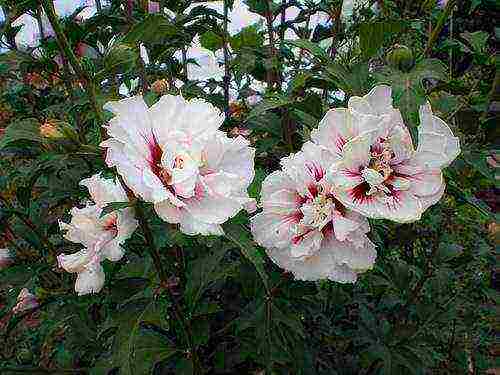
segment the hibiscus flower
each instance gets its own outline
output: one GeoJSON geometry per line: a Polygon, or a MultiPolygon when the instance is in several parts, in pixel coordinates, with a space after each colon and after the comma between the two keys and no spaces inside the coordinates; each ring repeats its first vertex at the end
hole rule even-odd
{"type": "Polygon", "coordinates": [[[265,247],[270,258],[281,267],[293,273],[298,280],[315,280],[327,278],[339,282],[355,282],[358,274],[372,268],[376,255],[375,247],[365,234],[370,230],[367,220],[360,215],[348,209],[337,199],[325,177],[327,170],[335,160],[334,155],[320,147],[309,142],[304,145],[302,151],[281,160],[282,170],[273,172],[263,182],[261,196],[262,212],[251,218],[251,227],[254,238],[261,246],[265,247]]]}
{"type": "Polygon", "coordinates": [[[101,217],[103,208],[109,203],[116,202],[123,202],[128,200],[123,188],[112,180],[103,178],[98,175],[80,181],[81,185],[87,187],[93,201],[88,203],[82,208],[74,207],[71,211],[72,218],[69,224],[60,221],[60,229],[66,231],[64,237],[70,241],[84,245],[84,249],[70,255],[62,254],[58,256],[58,265],[68,272],[78,274],[75,285],[75,291],[80,295],[99,292],[104,285],[105,275],[101,263],[105,259],[112,261],[118,261],[123,257],[124,251],[121,244],[132,235],[138,225],[131,208],[127,208],[114,211],[101,217]]]}
{"type": "Polygon", "coordinates": [[[337,198],[347,207],[371,218],[393,220],[399,222],[412,222],[418,220],[426,209],[439,201],[446,189],[441,169],[449,165],[460,153],[459,140],[444,121],[433,114],[429,103],[420,107],[420,125],[418,129],[418,148],[414,149],[410,134],[398,110],[392,107],[391,87],[382,85],[375,87],[367,96],[350,98],[348,108],[332,109],[325,115],[318,128],[311,136],[313,141],[329,150],[338,160],[330,170],[327,178],[335,189],[337,198]]]}
{"type": "Polygon", "coordinates": [[[249,147],[249,142],[242,137],[229,138],[222,132],[218,130],[224,119],[223,114],[209,103],[199,99],[186,100],[179,96],[165,95],[149,109],[142,98],[138,96],[106,104],[105,108],[116,115],[109,123],[107,131],[110,138],[100,145],[107,148],[106,163],[111,167],[116,167],[118,172],[133,192],[147,202],[152,202],[156,211],[161,218],[170,223],[180,224],[180,230],[186,234],[223,235],[221,224],[238,213],[242,208],[251,207],[254,200],[248,197],[247,189],[254,177],[254,149],[249,147]]]}

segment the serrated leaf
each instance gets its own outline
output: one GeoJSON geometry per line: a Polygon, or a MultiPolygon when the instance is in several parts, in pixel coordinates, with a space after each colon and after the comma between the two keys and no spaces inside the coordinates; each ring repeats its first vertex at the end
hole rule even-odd
{"type": "Polygon", "coordinates": [[[202,47],[214,52],[222,48],[223,44],[223,40],[221,36],[212,31],[208,31],[200,35],[200,43],[202,47]]]}
{"type": "Polygon", "coordinates": [[[401,32],[404,27],[404,23],[401,21],[379,21],[375,22],[365,23],[360,24],[360,46],[362,53],[365,58],[368,58],[376,54],[379,48],[395,34],[401,32]]]}
{"type": "Polygon", "coordinates": [[[245,258],[253,264],[263,283],[266,289],[269,290],[269,283],[268,276],[264,268],[264,261],[254,244],[249,233],[240,225],[227,223],[223,226],[224,232],[226,237],[239,247],[245,258]]]}
{"type": "Polygon", "coordinates": [[[213,247],[213,252],[208,253],[204,256],[191,262],[187,271],[187,281],[184,295],[185,295],[187,305],[192,313],[195,309],[205,289],[212,283],[223,277],[227,274],[228,269],[222,269],[220,266],[220,262],[225,254],[229,249],[228,246],[221,244],[221,245],[213,247]]]}
{"type": "Polygon", "coordinates": [[[307,51],[315,57],[323,61],[327,61],[330,60],[328,53],[317,44],[309,40],[305,39],[299,39],[297,40],[286,40],[285,43],[305,50],[307,51]]]}
{"type": "Polygon", "coordinates": [[[40,143],[43,142],[43,138],[40,134],[39,126],[41,126],[36,119],[24,119],[22,120],[14,121],[6,128],[0,140],[0,149],[19,141],[28,141],[40,143]]]}
{"type": "Polygon", "coordinates": [[[275,109],[286,106],[294,102],[290,98],[284,98],[275,97],[273,98],[267,98],[258,103],[252,110],[247,118],[250,119],[255,118],[261,115],[270,110],[275,109]]]}
{"type": "Polygon", "coordinates": [[[115,311],[105,327],[118,327],[114,339],[114,348],[111,358],[104,358],[97,362],[96,370],[100,368],[110,370],[114,368],[119,368],[121,375],[147,374],[151,372],[156,362],[169,357],[176,353],[177,349],[170,342],[165,336],[159,334],[152,330],[147,328],[148,325],[155,326],[161,326],[163,321],[162,317],[164,313],[160,305],[160,302],[146,298],[142,298],[133,301],[121,306],[115,311]]]}
{"type": "Polygon", "coordinates": [[[150,14],[142,21],[134,25],[130,31],[125,36],[123,40],[126,43],[134,44],[138,42],[157,43],[173,37],[179,32],[176,26],[166,17],[160,14],[150,14]]]}

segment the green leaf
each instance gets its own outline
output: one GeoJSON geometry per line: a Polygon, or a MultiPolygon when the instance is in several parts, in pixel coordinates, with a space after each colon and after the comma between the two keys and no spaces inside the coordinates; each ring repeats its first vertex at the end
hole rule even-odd
{"type": "Polygon", "coordinates": [[[112,73],[115,74],[124,74],[133,71],[136,67],[139,56],[138,50],[134,47],[123,43],[115,42],[111,48],[107,51],[104,57],[103,64],[104,62],[104,70],[99,72],[102,77],[97,78],[105,78],[106,74],[112,73]]]}
{"type": "Polygon", "coordinates": [[[329,61],[330,57],[327,52],[323,49],[317,44],[307,39],[299,39],[297,40],[286,40],[285,43],[305,50],[312,54],[315,57],[323,61],[329,61]]]}
{"type": "Polygon", "coordinates": [[[204,291],[210,284],[226,276],[229,269],[220,267],[220,263],[223,257],[229,248],[227,245],[221,244],[218,246],[213,246],[213,252],[208,253],[204,256],[191,262],[188,267],[187,274],[187,281],[184,296],[191,312],[195,311],[197,304],[201,298],[204,291]]]}
{"type": "Polygon", "coordinates": [[[127,201],[128,202],[112,202],[107,204],[102,210],[100,216],[101,218],[108,214],[118,210],[124,209],[132,206],[131,202],[127,201]]]}
{"type": "Polygon", "coordinates": [[[264,260],[255,246],[250,235],[245,228],[240,225],[227,223],[223,226],[226,237],[239,247],[245,258],[253,264],[263,283],[266,289],[269,290],[269,283],[268,276],[264,268],[264,260]]]}
{"type": "Polygon", "coordinates": [[[221,36],[212,31],[208,31],[200,35],[200,42],[202,47],[214,52],[222,48],[223,44],[223,40],[221,36]]]}
{"type": "Polygon", "coordinates": [[[472,151],[464,151],[462,154],[464,161],[468,164],[475,170],[488,179],[493,183],[496,181],[495,176],[494,169],[487,164],[486,159],[490,156],[490,152],[486,151],[479,152],[477,151],[472,151]]]}
{"type": "Polygon", "coordinates": [[[0,140],[0,150],[16,142],[21,141],[29,141],[33,142],[42,143],[44,138],[40,135],[39,125],[40,125],[36,119],[24,119],[22,120],[14,121],[6,128],[0,140]]]}
{"type": "Polygon", "coordinates": [[[180,33],[174,24],[164,16],[160,14],[150,14],[141,22],[135,24],[129,32],[125,35],[124,40],[125,43],[135,44],[140,41],[148,43],[158,43],[170,39],[180,33]]]}
{"type": "Polygon", "coordinates": [[[368,58],[376,54],[380,47],[394,35],[402,31],[405,24],[401,21],[394,21],[390,22],[386,21],[378,21],[376,22],[364,23],[360,24],[360,47],[364,58],[368,58]]]}
{"type": "Polygon", "coordinates": [[[479,54],[484,52],[486,45],[487,42],[489,38],[489,34],[487,32],[483,31],[477,31],[472,33],[468,32],[461,33],[460,36],[466,40],[470,45],[472,49],[474,52],[479,54]]]}
{"type": "Polygon", "coordinates": [[[260,192],[262,187],[262,183],[266,177],[266,173],[263,169],[259,168],[255,168],[255,176],[251,184],[248,189],[249,196],[256,199],[260,196],[260,192]]]}
{"type": "Polygon", "coordinates": [[[244,48],[251,48],[256,49],[262,46],[264,41],[264,38],[261,32],[260,33],[258,25],[252,25],[244,28],[230,39],[230,45],[233,50],[237,52],[242,50],[244,48]]]}
{"type": "Polygon", "coordinates": [[[260,102],[253,108],[248,117],[248,120],[259,116],[270,110],[286,106],[294,102],[290,98],[278,97],[273,97],[271,98],[267,98],[260,102]]]}
{"type": "Polygon", "coordinates": [[[364,63],[360,63],[349,66],[347,66],[337,63],[326,64],[324,73],[322,77],[326,80],[332,82],[339,88],[347,93],[360,96],[366,94],[367,89],[369,89],[370,81],[370,74],[368,68],[368,64],[364,63]]]}
{"type": "Polygon", "coordinates": [[[163,314],[160,302],[146,298],[142,298],[133,301],[119,307],[114,313],[104,328],[117,327],[117,329],[114,339],[113,353],[111,358],[103,358],[96,364],[97,368],[105,368],[109,370],[119,367],[121,375],[147,374],[151,372],[156,362],[170,357],[178,351],[166,337],[147,327],[158,326],[163,326],[163,314]]]}

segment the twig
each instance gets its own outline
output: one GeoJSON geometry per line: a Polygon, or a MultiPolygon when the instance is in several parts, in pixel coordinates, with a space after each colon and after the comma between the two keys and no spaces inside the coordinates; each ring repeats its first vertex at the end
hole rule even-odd
{"type": "Polygon", "coordinates": [[[436,25],[429,37],[427,45],[424,52],[424,56],[428,56],[432,50],[433,47],[438,38],[438,37],[446,22],[446,21],[452,12],[455,6],[456,0],[449,0],[440,16],[436,25]]]}
{"type": "Polygon", "coordinates": [[[81,81],[83,81],[86,87],[86,92],[92,107],[99,122],[102,123],[103,119],[102,111],[97,102],[96,87],[92,79],[83,68],[73,52],[59,22],[54,10],[52,0],[43,0],[42,5],[56,36],[57,43],[62,54],[66,57],[81,81]]]}
{"type": "Polygon", "coordinates": [[[228,32],[228,9],[229,7],[228,0],[224,0],[223,4],[224,8],[223,33],[223,43],[224,65],[224,76],[223,80],[224,98],[224,109],[226,121],[230,118],[229,101],[230,75],[230,65],[229,67],[230,60],[228,44],[227,38],[228,32]]]}
{"type": "MultiPolygon", "coordinates": [[[[267,10],[266,8],[265,16],[267,27],[269,42],[270,53],[271,61],[271,66],[267,66],[267,83],[269,88],[272,89],[275,84],[280,84],[279,80],[275,73],[274,67],[272,66],[275,62],[278,54],[276,49],[274,32],[273,23],[273,16],[271,6],[271,2],[268,0],[266,0],[266,4],[267,10]]],[[[281,87],[278,88],[281,89],[281,87]]]]}

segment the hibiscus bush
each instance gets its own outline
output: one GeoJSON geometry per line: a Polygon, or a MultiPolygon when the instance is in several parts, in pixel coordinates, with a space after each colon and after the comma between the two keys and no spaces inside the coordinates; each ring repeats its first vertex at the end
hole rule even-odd
{"type": "Polygon", "coordinates": [[[498,124],[500,109],[500,30],[493,21],[500,18],[500,6],[493,0],[235,0],[213,1],[185,0],[0,0],[0,373],[121,375],[166,374],[489,374],[498,372],[498,279],[494,246],[498,243],[498,124]]]}

